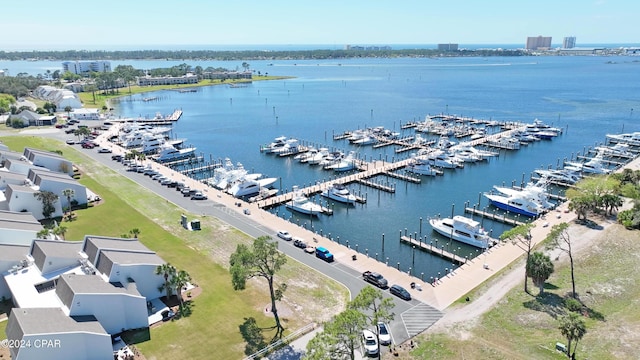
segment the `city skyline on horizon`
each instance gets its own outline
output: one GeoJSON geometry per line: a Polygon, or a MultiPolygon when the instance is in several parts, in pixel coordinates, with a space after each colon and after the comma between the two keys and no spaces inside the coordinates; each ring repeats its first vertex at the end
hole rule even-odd
{"type": "Polygon", "coordinates": [[[137,47],[141,50],[187,47],[218,47],[261,46],[331,45],[334,50],[349,45],[363,46],[454,43],[464,45],[520,45],[523,49],[528,37],[542,36],[554,38],[553,44],[562,44],[563,37],[576,36],[576,46],[583,44],[640,44],[640,28],[629,26],[635,22],[635,15],[640,9],[640,3],[622,3],[618,0],[570,0],[559,3],[548,0],[515,3],[505,0],[479,3],[469,0],[457,0],[435,4],[413,0],[409,0],[401,6],[393,4],[371,4],[364,0],[355,0],[345,3],[334,0],[328,0],[320,5],[278,0],[266,4],[253,0],[243,2],[241,8],[234,3],[200,3],[195,0],[186,0],[177,7],[175,3],[163,0],[127,2],[124,8],[117,0],[109,7],[100,6],[90,7],[76,0],[68,0],[64,6],[53,6],[46,0],[33,0],[27,3],[16,2],[7,7],[9,13],[22,14],[15,17],[4,17],[0,29],[5,34],[19,34],[0,39],[0,50],[11,51],[83,49],[90,50],[137,47]],[[69,12],[74,8],[82,9],[77,15],[69,12]]]}

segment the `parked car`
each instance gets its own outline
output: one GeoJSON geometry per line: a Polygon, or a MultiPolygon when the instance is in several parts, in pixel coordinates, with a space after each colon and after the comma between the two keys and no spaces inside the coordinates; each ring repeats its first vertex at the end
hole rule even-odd
{"type": "Polygon", "coordinates": [[[67,134],[71,134],[75,132],[76,129],[72,128],[68,128],[63,131],[67,134]]]}
{"type": "Polygon", "coordinates": [[[390,334],[388,326],[383,322],[378,322],[377,326],[378,328],[378,339],[381,345],[390,345],[391,343],[391,334],[390,334]]]}
{"type": "Polygon", "coordinates": [[[95,148],[95,145],[93,143],[89,142],[83,142],[81,146],[86,149],[91,149],[95,148]]]}
{"type": "Polygon", "coordinates": [[[389,289],[390,293],[399,297],[402,299],[407,300],[407,301],[411,300],[411,296],[409,292],[401,286],[396,284],[393,284],[389,289]]]}
{"type": "Polygon", "coordinates": [[[387,288],[388,284],[387,280],[380,274],[376,272],[366,271],[362,275],[364,280],[378,287],[383,289],[387,288]]]}
{"type": "Polygon", "coordinates": [[[108,148],[100,148],[98,151],[98,153],[112,153],[112,150],[108,148]]]}
{"type": "Polygon", "coordinates": [[[321,259],[327,262],[333,262],[334,258],[333,254],[331,254],[329,250],[323,247],[317,247],[315,250],[316,257],[321,259]]]}
{"type": "Polygon", "coordinates": [[[303,240],[299,238],[295,238],[293,242],[294,246],[295,246],[302,249],[306,249],[307,247],[307,243],[303,240]]]}
{"type": "Polygon", "coordinates": [[[117,161],[122,161],[123,158],[122,155],[116,154],[117,155],[112,155],[111,158],[112,160],[117,161]]]}
{"type": "Polygon", "coordinates": [[[197,190],[186,187],[181,190],[182,195],[185,196],[185,197],[195,195],[193,194],[197,193],[197,190]]]}
{"type": "Polygon", "coordinates": [[[280,230],[277,232],[277,236],[282,239],[287,241],[291,241],[292,240],[292,236],[291,235],[288,231],[284,230],[280,230]]]}
{"type": "Polygon", "coordinates": [[[362,331],[362,342],[364,349],[365,355],[371,356],[378,355],[378,344],[375,335],[372,331],[366,329],[362,331]]]}
{"type": "Polygon", "coordinates": [[[199,192],[197,192],[191,196],[191,200],[206,200],[207,198],[207,196],[199,192]]]}
{"type": "Polygon", "coordinates": [[[75,140],[71,139],[67,139],[66,142],[66,144],[70,145],[74,145],[75,144],[75,140]]]}

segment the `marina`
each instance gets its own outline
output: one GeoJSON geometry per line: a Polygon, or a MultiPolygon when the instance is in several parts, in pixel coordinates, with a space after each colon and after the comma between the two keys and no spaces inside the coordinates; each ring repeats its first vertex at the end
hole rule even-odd
{"type": "MultiPolygon", "coordinates": [[[[281,218],[332,238],[368,249],[370,253],[381,252],[380,235],[408,228],[430,239],[443,239],[442,235],[419,228],[419,218],[429,218],[446,211],[454,204],[459,213],[474,207],[487,214],[465,213],[497,236],[514,225],[489,218],[518,219],[513,213],[507,213],[490,206],[484,197],[478,205],[462,206],[498,184],[522,179],[535,169],[559,168],[564,162],[563,157],[588,156],[586,152],[578,153],[586,144],[602,142],[606,131],[613,132],[628,121],[628,108],[623,116],[616,115],[617,104],[608,100],[619,98],[618,93],[629,90],[626,82],[620,83],[615,90],[581,86],[574,90],[572,83],[549,84],[527,77],[526,84],[532,101],[524,104],[509,92],[496,99],[484,84],[499,82],[496,86],[513,84],[524,74],[538,74],[542,67],[522,59],[507,59],[511,66],[486,67],[479,59],[442,59],[438,61],[421,59],[369,59],[349,61],[353,66],[315,66],[315,62],[278,62],[269,70],[290,74],[297,78],[273,82],[255,82],[244,88],[211,87],[189,94],[173,93],[170,101],[146,103],[139,101],[117,105],[116,111],[133,118],[142,113],[169,112],[177,106],[185,110],[181,120],[173,124],[174,131],[198,147],[198,154],[219,159],[229,156],[242,162],[246,167],[279,179],[274,185],[275,196],[252,203],[281,218]],[[434,148],[441,138],[425,125],[428,120],[445,126],[438,130],[445,133],[450,141],[472,144],[480,150],[492,150],[500,155],[475,161],[470,158],[454,169],[441,169],[443,176],[412,174],[420,183],[396,179],[383,172],[359,179],[376,185],[380,190],[356,181],[354,175],[373,170],[375,166],[389,165],[391,173],[406,174],[407,166],[397,166],[428,146],[434,148]],[[299,139],[302,146],[343,152],[355,151],[358,168],[341,173],[310,165],[291,156],[257,154],[259,145],[284,134],[299,139]],[[275,199],[288,193],[294,185],[307,190],[318,185],[317,191],[306,193],[311,200],[333,210],[333,216],[320,216],[313,219],[281,209],[283,202],[267,206],[275,199]],[[522,130],[521,125],[532,124],[538,118],[563,131],[555,137],[535,139],[523,137],[519,151],[486,146],[487,139],[507,136],[507,131],[522,130]],[[358,145],[334,135],[382,126],[403,143],[376,147],[366,139],[358,145]],[[319,197],[333,182],[345,183],[351,192],[368,201],[347,206],[319,197]],[[602,99],[602,113],[594,114],[587,104],[561,98],[571,92],[592,99],[602,99]],[[441,70],[449,66],[458,71],[453,78],[441,70]],[[425,93],[428,78],[429,87],[438,86],[438,94],[425,93]],[[391,87],[396,95],[393,101],[388,96],[391,87]],[[434,112],[442,117],[422,114],[434,112]],[[416,141],[419,134],[425,142],[416,141]]],[[[591,66],[600,70],[588,72],[603,77],[616,67],[603,65],[598,59],[545,58],[544,74],[561,73],[568,68],[591,66]]],[[[390,261],[406,271],[409,265],[406,259],[412,255],[410,245],[387,243],[384,250],[390,261]]],[[[416,257],[415,269],[430,276],[447,267],[445,260],[420,252],[416,257]]],[[[213,175],[207,171],[191,175],[202,181],[213,175]]],[[[488,59],[488,64],[496,64],[503,59],[488,59]]],[[[634,78],[635,74],[625,73],[625,79],[634,78]]],[[[520,215],[519,222],[532,221],[520,215]]],[[[261,67],[259,60],[251,65],[261,67]]],[[[475,254],[475,248],[464,252],[475,254]]],[[[188,165],[198,169],[203,165],[188,165]]]]}

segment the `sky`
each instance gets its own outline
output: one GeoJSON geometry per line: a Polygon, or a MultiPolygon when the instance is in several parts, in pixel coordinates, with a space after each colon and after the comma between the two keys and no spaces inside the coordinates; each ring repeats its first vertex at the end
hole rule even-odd
{"type": "Polygon", "coordinates": [[[640,12],[640,1],[634,0],[406,0],[393,1],[375,0],[245,0],[241,1],[199,0],[156,0],[66,1],[30,0],[26,1],[8,1],[0,6],[0,50],[11,51],[23,50],[110,49],[158,49],[216,45],[281,45],[322,44],[342,49],[345,44],[359,45],[430,44],[444,43],[475,44],[524,44],[528,36],[552,36],[552,44],[561,44],[564,36],[575,36],[578,44],[640,43],[640,28],[637,23],[640,12]]]}

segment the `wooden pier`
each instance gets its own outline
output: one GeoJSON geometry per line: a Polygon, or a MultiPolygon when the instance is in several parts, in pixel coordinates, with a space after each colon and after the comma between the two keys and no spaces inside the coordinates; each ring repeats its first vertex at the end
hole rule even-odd
{"type": "Polygon", "coordinates": [[[401,180],[414,183],[421,183],[421,178],[397,173],[395,172],[387,171],[389,172],[384,172],[384,174],[390,177],[401,180]]]}
{"type": "Polygon", "coordinates": [[[395,187],[381,184],[371,181],[363,179],[357,179],[356,182],[375,189],[380,190],[391,193],[395,193],[395,187]]]}
{"type": "Polygon", "coordinates": [[[491,220],[508,224],[514,226],[522,225],[526,223],[507,217],[506,214],[498,214],[484,211],[477,209],[473,207],[465,207],[465,213],[471,213],[475,215],[484,217],[491,220]]]}
{"type": "Polygon", "coordinates": [[[434,247],[432,243],[427,244],[426,242],[423,242],[413,238],[405,236],[400,237],[401,242],[404,242],[416,247],[418,249],[428,252],[455,263],[461,265],[466,263],[467,259],[457,255],[449,252],[443,248],[434,247]]]}

